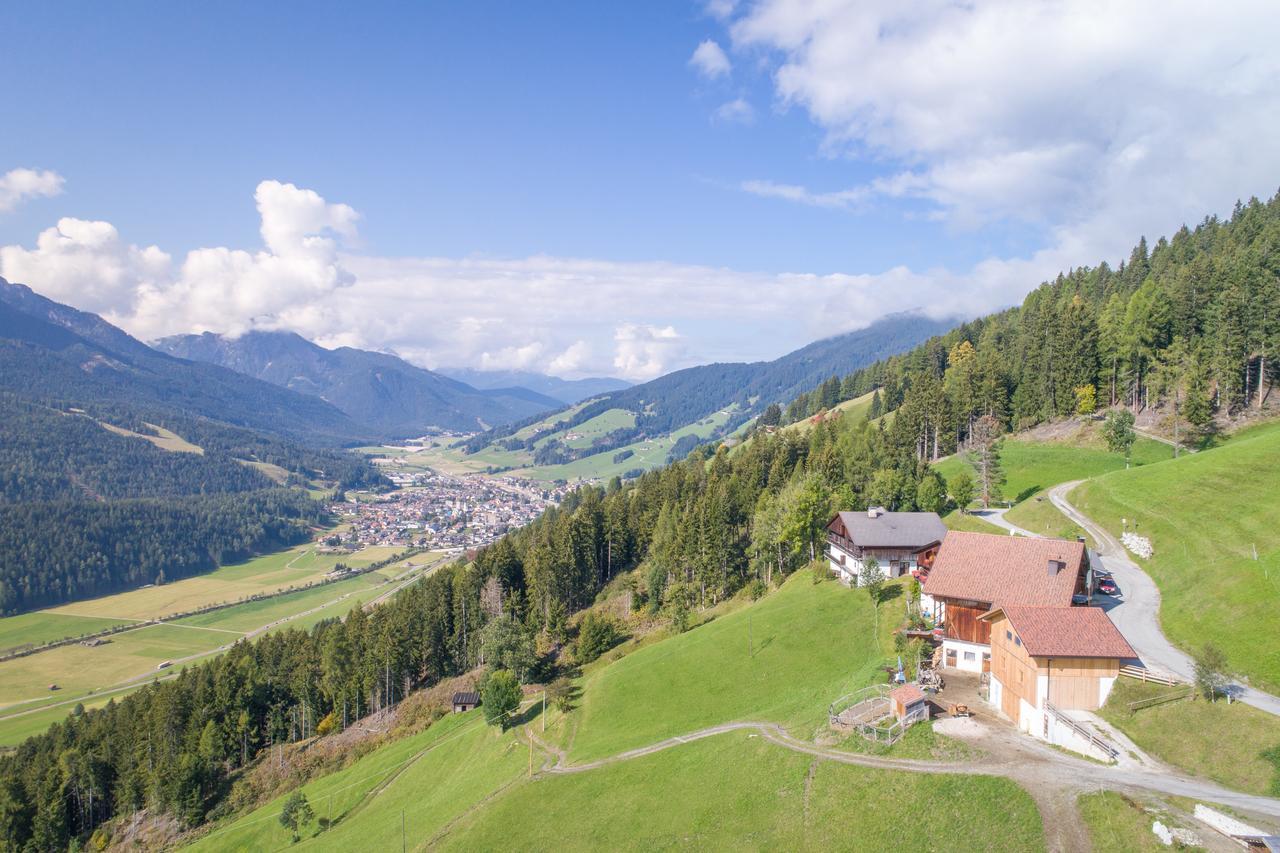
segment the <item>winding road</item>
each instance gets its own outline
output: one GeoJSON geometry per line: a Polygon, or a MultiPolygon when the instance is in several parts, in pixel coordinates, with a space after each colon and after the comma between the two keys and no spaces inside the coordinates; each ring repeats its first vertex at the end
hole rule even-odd
{"type": "MultiPolygon", "coordinates": [[[[1188,655],[1174,646],[1163,633],[1159,622],[1160,592],[1153,579],[1129,557],[1120,542],[1098,523],[1086,516],[1068,501],[1067,496],[1082,480],[1058,484],[1049,490],[1049,499],[1065,516],[1088,532],[1097,544],[1097,552],[1105,569],[1111,573],[1119,585],[1122,595],[1112,598],[1103,605],[1113,621],[1144,662],[1152,669],[1161,669],[1189,680],[1194,680],[1194,663],[1188,655]]],[[[1280,698],[1234,681],[1229,688],[1233,698],[1280,717],[1280,698]]]]}

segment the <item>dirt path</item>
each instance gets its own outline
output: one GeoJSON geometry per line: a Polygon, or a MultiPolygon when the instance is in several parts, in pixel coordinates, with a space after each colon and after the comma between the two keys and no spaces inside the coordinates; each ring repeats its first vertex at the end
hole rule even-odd
{"type": "MultiPolygon", "coordinates": [[[[1194,663],[1188,655],[1173,645],[1163,633],[1159,620],[1161,594],[1153,579],[1129,557],[1121,543],[1104,527],[1085,515],[1070,503],[1067,496],[1081,481],[1072,481],[1052,487],[1049,491],[1050,501],[1068,518],[1085,529],[1094,539],[1098,546],[1097,550],[1104,566],[1118,582],[1122,595],[1103,604],[1109,615],[1126,639],[1151,669],[1163,669],[1190,681],[1194,680],[1194,663]]],[[[1280,697],[1234,682],[1230,687],[1233,697],[1263,711],[1280,716],[1280,697]]]]}

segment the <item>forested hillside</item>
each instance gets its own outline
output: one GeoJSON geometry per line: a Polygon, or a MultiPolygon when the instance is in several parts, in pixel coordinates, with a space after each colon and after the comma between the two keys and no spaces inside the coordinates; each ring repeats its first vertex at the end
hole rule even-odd
{"type": "Polygon", "coordinates": [[[295,393],[220,367],[184,361],[151,349],[100,318],[41,297],[24,286],[0,280],[0,388],[37,400],[57,400],[81,406],[92,404],[165,408],[319,445],[339,446],[360,443],[373,433],[318,397],[295,393]]]}
{"type": "Polygon", "coordinates": [[[1143,238],[1118,270],[1104,264],[1072,270],[1032,291],[1018,308],[968,323],[912,350],[830,382],[791,403],[782,420],[799,420],[846,399],[879,389],[871,417],[897,409],[891,429],[902,439],[913,439],[921,458],[938,458],[969,442],[977,418],[991,414],[1004,428],[1021,429],[1055,417],[1121,405],[1138,412],[1159,408],[1193,439],[1211,429],[1214,420],[1268,405],[1277,372],[1274,357],[1280,338],[1280,198],[1238,204],[1230,220],[1207,219],[1194,229],[1186,228],[1150,247],[1143,238]]]}
{"type": "Polygon", "coordinates": [[[298,435],[329,446],[340,437],[357,438],[359,428],[328,404],[214,367],[186,362],[157,353],[96,317],[46,300],[21,287],[0,281],[0,613],[8,614],[212,570],[223,561],[295,543],[323,518],[322,506],[296,487],[320,482],[338,488],[378,486],[385,481],[367,462],[342,451],[299,444],[298,435]],[[281,425],[283,436],[261,430],[281,425]],[[161,430],[173,436],[165,447],[161,430]]]}
{"type": "Polygon", "coordinates": [[[256,331],[234,338],[211,334],[173,336],[154,343],[157,348],[174,356],[220,366],[332,403],[355,421],[367,425],[387,437],[417,437],[435,428],[470,432],[521,419],[558,408],[559,400],[522,388],[497,388],[480,390],[446,376],[412,365],[393,355],[345,347],[327,350],[293,333],[256,331]]]}
{"type": "MultiPolygon", "coordinates": [[[[637,441],[665,436],[718,412],[730,412],[710,438],[727,435],[772,403],[789,401],[803,391],[813,388],[827,377],[852,370],[892,353],[900,352],[953,325],[955,321],[937,321],[915,313],[887,317],[862,330],[818,341],[771,362],[709,364],[677,371],[651,381],[602,396],[584,406],[566,411],[553,430],[539,430],[522,438],[516,435],[541,419],[534,418],[478,435],[462,446],[471,454],[493,445],[507,451],[528,451],[535,464],[560,464],[593,455],[609,453],[637,441]],[[633,414],[632,422],[594,439],[588,446],[575,446],[565,437],[577,427],[615,409],[633,414]]],[[[699,440],[691,437],[685,445],[678,445],[677,459],[699,440]]]]}

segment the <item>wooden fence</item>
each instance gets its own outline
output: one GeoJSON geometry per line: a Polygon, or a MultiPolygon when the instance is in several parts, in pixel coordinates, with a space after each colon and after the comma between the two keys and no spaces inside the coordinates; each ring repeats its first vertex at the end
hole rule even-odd
{"type": "Polygon", "coordinates": [[[1164,673],[1137,666],[1127,665],[1119,668],[1120,675],[1146,682],[1161,684],[1168,686],[1174,686],[1187,683],[1185,679],[1169,673],[1164,673]]]}

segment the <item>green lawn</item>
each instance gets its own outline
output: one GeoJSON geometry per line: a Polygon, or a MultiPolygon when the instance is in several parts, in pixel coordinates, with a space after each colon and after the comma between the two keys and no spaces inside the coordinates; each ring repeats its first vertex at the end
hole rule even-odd
{"type": "Polygon", "coordinates": [[[128,623],[122,620],[98,617],[75,616],[44,611],[38,611],[0,619],[0,651],[28,644],[41,644],[91,633],[128,623]]]}
{"type": "Polygon", "coordinates": [[[1164,811],[1154,814],[1127,796],[1109,791],[1100,791],[1079,796],[1077,801],[1082,816],[1087,826],[1095,853],[1154,853],[1167,850],[1152,831],[1153,822],[1159,818],[1167,827],[1179,825],[1164,811]]]}
{"type": "Polygon", "coordinates": [[[1040,817],[1031,798],[1011,781],[993,778],[918,774],[870,769],[814,760],[745,733],[733,733],[683,745],[638,759],[575,775],[546,777],[516,786],[464,818],[440,842],[442,848],[461,850],[733,849],[762,850],[973,850],[978,837],[984,850],[1034,850],[1044,848],[1040,817]]]}
{"type": "MultiPolygon", "coordinates": [[[[847,589],[833,581],[812,584],[809,572],[798,572],[779,590],[758,603],[657,644],[641,648],[609,666],[593,671],[585,679],[583,705],[568,719],[575,761],[604,756],[722,722],[753,719],[784,723],[806,738],[824,721],[828,704],[853,688],[868,684],[885,657],[873,633],[873,613],[866,592],[847,589]],[[755,654],[747,654],[749,641],[755,654]]],[[[892,603],[885,605],[884,620],[891,620],[892,603]]]]}
{"type": "Polygon", "coordinates": [[[564,435],[571,433],[579,437],[572,439],[562,436],[564,443],[570,448],[583,448],[590,447],[593,441],[615,430],[634,427],[636,420],[634,413],[624,409],[617,408],[606,411],[566,431],[564,435]]]}
{"type": "MultiPolygon", "coordinates": [[[[1093,430],[1087,427],[1070,440],[1047,442],[1032,442],[1010,437],[1003,442],[1000,457],[1006,480],[1002,492],[1005,499],[1016,504],[1058,483],[1097,476],[1104,473],[1124,469],[1124,457],[1107,451],[1093,430]]],[[[1153,440],[1140,438],[1134,444],[1131,463],[1136,467],[1172,458],[1172,447],[1153,440]]],[[[962,453],[940,461],[933,466],[943,477],[948,479],[961,470],[974,470],[962,453]]]]}
{"type": "Polygon", "coordinates": [[[1162,593],[1161,623],[1168,637],[1189,652],[1210,640],[1224,650],[1233,670],[1272,692],[1280,691],[1280,592],[1280,436],[1280,424],[1271,424],[1210,450],[1157,465],[1112,473],[1080,485],[1071,495],[1072,502],[1085,513],[1118,535],[1124,518],[1153,542],[1155,553],[1151,560],[1135,558],[1156,581],[1162,593]]]}
{"type": "Polygon", "coordinates": [[[1267,795],[1275,775],[1274,767],[1258,755],[1263,750],[1280,745],[1280,718],[1240,703],[1227,704],[1226,700],[1210,703],[1199,699],[1169,703],[1130,713],[1128,703],[1173,692],[1174,688],[1120,678],[1100,714],[1148,753],[1191,774],[1206,777],[1233,789],[1267,795]]]}

